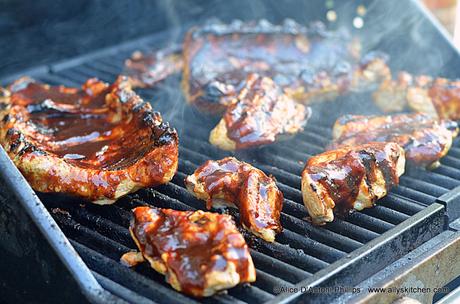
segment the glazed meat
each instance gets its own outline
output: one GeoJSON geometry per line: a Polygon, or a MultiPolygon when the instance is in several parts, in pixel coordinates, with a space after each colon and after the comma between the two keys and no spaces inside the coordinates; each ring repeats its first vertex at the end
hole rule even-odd
{"type": "Polygon", "coordinates": [[[223,117],[216,127],[211,131],[209,139],[210,143],[224,150],[233,150],[253,147],[265,144],[273,143],[281,137],[286,137],[301,131],[311,113],[310,108],[296,102],[284,94],[278,85],[276,85],[269,77],[262,77],[256,74],[249,74],[244,87],[236,97],[237,101],[232,104],[226,111],[223,117]]]}
{"type": "Polygon", "coordinates": [[[185,183],[189,191],[198,198],[206,201],[208,210],[214,205],[235,206],[239,208],[241,223],[254,234],[269,242],[273,242],[275,238],[276,233],[281,232],[282,228],[280,221],[280,217],[283,201],[283,194],[277,187],[273,178],[266,175],[260,170],[244,162],[238,160],[232,157],[228,157],[217,161],[208,160],[193,173],[185,179],[185,183]]]}
{"type": "Polygon", "coordinates": [[[385,196],[391,187],[398,184],[399,178],[404,172],[405,161],[404,150],[397,143],[369,143],[350,147],[345,147],[335,150],[325,152],[309,159],[302,173],[302,180],[301,184],[303,200],[313,223],[320,225],[334,220],[334,212],[341,214],[346,214],[354,209],[359,210],[372,207],[377,200],[385,196]]]}
{"type": "Polygon", "coordinates": [[[149,87],[153,87],[158,83],[170,76],[178,73],[182,70],[183,66],[182,53],[180,48],[176,47],[171,47],[151,53],[143,53],[139,51],[134,52],[131,57],[125,61],[125,73],[134,87],[139,87],[144,88],[149,87]]]}
{"type": "Polygon", "coordinates": [[[156,271],[167,276],[166,280],[175,290],[197,297],[203,297],[210,296],[221,290],[231,288],[241,283],[254,282],[256,278],[256,272],[248,248],[243,237],[237,229],[230,216],[200,211],[179,211],[168,209],[159,209],[147,207],[138,207],[133,210],[134,216],[130,226],[130,232],[141,254],[127,253],[122,257],[122,261],[132,267],[145,258],[156,271]]]}
{"type": "Polygon", "coordinates": [[[328,148],[332,150],[342,146],[354,146],[371,142],[393,142],[397,143],[404,148],[407,161],[414,164],[433,168],[439,165],[439,159],[446,155],[452,144],[453,139],[458,133],[458,126],[456,122],[448,120],[440,120],[434,119],[425,114],[419,113],[413,114],[402,114],[390,116],[361,116],[347,115],[340,118],[336,121],[333,130],[333,142],[328,148]]]}
{"type": "Polygon", "coordinates": [[[163,122],[160,114],[152,110],[151,106],[134,93],[125,77],[119,77],[112,86],[94,79],[88,80],[81,89],[41,84],[29,78],[22,78],[16,81],[5,90],[4,96],[0,101],[0,142],[16,165],[35,190],[42,192],[59,192],[79,196],[100,204],[113,203],[117,198],[143,187],[154,186],[168,182],[176,172],[178,157],[178,140],[176,131],[163,122]]]}
{"type": "Polygon", "coordinates": [[[283,25],[273,25],[264,19],[256,23],[236,21],[230,24],[211,23],[202,27],[195,27],[188,32],[184,41],[183,51],[184,61],[183,88],[188,102],[207,112],[220,113],[236,101],[235,97],[244,85],[247,75],[254,72],[273,79],[289,96],[306,103],[332,99],[339,95],[352,90],[360,90],[379,83],[384,79],[391,77],[389,70],[385,63],[385,58],[375,53],[364,56],[360,56],[360,43],[343,31],[331,32],[327,31],[322,23],[317,23],[308,28],[300,25],[291,20],[286,20],[283,25]]]}
{"type": "Polygon", "coordinates": [[[423,112],[435,118],[444,119],[460,120],[460,81],[441,78],[434,79],[428,76],[421,76],[415,77],[405,72],[401,72],[398,76],[397,80],[386,79],[374,94],[374,101],[383,111],[387,112],[400,111],[407,108],[411,109],[417,112],[423,112]]]}

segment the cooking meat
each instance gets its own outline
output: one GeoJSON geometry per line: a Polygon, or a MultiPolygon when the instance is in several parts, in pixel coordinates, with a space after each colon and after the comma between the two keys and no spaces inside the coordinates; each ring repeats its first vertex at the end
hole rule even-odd
{"type": "Polygon", "coordinates": [[[269,77],[262,77],[256,74],[249,74],[244,87],[236,97],[237,101],[230,106],[226,111],[223,117],[215,128],[211,131],[209,139],[210,143],[224,150],[232,150],[253,147],[265,144],[273,143],[281,137],[286,137],[301,131],[311,113],[310,108],[296,102],[285,95],[279,87],[269,77]]]}
{"type": "Polygon", "coordinates": [[[134,87],[139,87],[144,88],[149,87],[153,87],[160,82],[172,75],[178,73],[182,70],[183,64],[181,49],[176,47],[171,47],[152,53],[145,53],[138,51],[134,52],[131,57],[125,61],[125,72],[134,87]]]}
{"type": "Polygon", "coordinates": [[[413,114],[402,114],[390,116],[363,116],[347,115],[339,118],[336,122],[333,129],[333,141],[328,149],[335,149],[342,146],[354,146],[371,142],[395,142],[404,148],[406,159],[413,164],[425,166],[433,168],[439,165],[439,159],[447,154],[452,144],[453,139],[458,133],[458,126],[456,122],[448,120],[440,120],[434,119],[425,114],[419,113],[413,114]]]}
{"type": "Polygon", "coordinates": [[[460,120],[460,80],[451,80],[444,78],[434,78],[424,75],[415,77],[405,72],[401,72],[398,76],[397,80],[386,79],[374,94],[374,101],[384,112],[400,111],[406,108],[409,108],[415,111],[425,113],[435,118],[444,119],[460,120]]]}
{"type": "Polygon", "coordinates": [[[205,111],[219,114],[236,101],[235,97],[245,85],[247,75],[254,72],[273,79],[289,96],[307,103],[332,99],[339,95],[352,90],[366,89],[391,76],[384,57],[376,53],[360,56],[360,43],[343,31],[331,32],[326,30],[323,24],[317,23],[307,28],[287,19],[283,25],[274,25],[265,20],[256,23],[236,21],[230,24],[211,23],[202,27],[195,27],[187,33],[183,46],[184,66],[182,84],[188,102],[205,111]]]}
{"type": "Polygon", "coordinates": [[[405,161],[404,150],[397,143],[375,143],[358,145],[325,152],[309,159],[302,173],[302,180],[301,185],[303,200],[313,223],[321,225],[334,220],[334,212],[345,214],[354,209],[359,210],[373,206],[376,201],[386,195],[391,186],[398,184],[399,178],[404,172],[405,161]]]}
{"type": "Polygon", "coordinates": [[[120,77],[111,85],[90,78],[80,89],[41,84],[29,78],[21,78],[9,86],[0,102],[0,142],[16,165],[35,190],[43,192],[59,192],[79,196],[100,204],[113,203],[117,198],[143,187],[154,186],[168,182],[176,172],[178,160],[178,140],[176,131],[163,122],[160,114],[152,110],[151,106],[134,93],[125,77],[120,77]]]}
{"type": "Polygon", "coordinates": [[[260,170],[247,163],[238,160],[232,157],[228,157],[217,161],[210,160],[206,162],[201,166],[191,175],[185,179],[185,183],[189,191],[198,198],[206,201],[208,210],[214,205],[235,206],[239,208],[241,223],[254,234],[269,242],[273,242],[275,238],[276,233],[281,232],[282,228],[280,221],[280,217],[283,201],[283,194],[277,187],[273,178],[266,175],[260,170]]]}
{"type": "Polygon", "coordinates": [[[200,297],[210,296],[221,290],[227,289],[246,282],[254,282],[256,278],[256,273],[248,247],[243,237],[237,229],[231,217],[227,215],[200,211],[179,211],[168,209],[161,209],[146,207],[138,207],[133,210],[134,216],[130,226],[130,232],[141,254],[129,253],[124,255],[121,260],[131,266],[141,261],[144,257],[156,271],[167,276],[166,280],[174,289],[193,296],[200,297]]]}

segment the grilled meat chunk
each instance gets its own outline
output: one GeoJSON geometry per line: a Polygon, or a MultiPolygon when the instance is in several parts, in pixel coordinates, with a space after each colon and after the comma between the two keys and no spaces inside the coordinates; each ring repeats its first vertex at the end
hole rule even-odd
{"type": "Polygon", "coordinates": [[[239,208],[241,223],[254,234],[269,242],[273,242],[275,238],[276,233],[281,232],[282,228],[280,221],[280,217],[283,201],[283,194],[277,187],[273,178],[267,176],[260,170],[244,162],[238,160],[232,157],[228,157],[217,161],[210,160],[206,162],[201,166],[191,175],[186,178],[185,183],[189,191],[198,198],[206,201],[208,210],[214,205],[235,206],[239,208]]]}
{"type": "Polygon", "coordinates": [[[237,102],[233,103],[226,111],[223,117],[216,127],[211,131],[209,139],[210,143],[224,150],[231,150],[247,148],[275,142],[280,137],[294,134],[301,131],[311,113],[310,108],[296,102],[284,94],[279,87],[269,77],[262,77],[256,74],[250,74],[247,79],[244,87],[239,93],[237,97],[237,102]]]}
{"type": "MultiPolygon", "coordinates": [[[[166,275],[166,280],[175,290],[197,297],[203,297],[210,296],[221,290],[228,289],[245,282],[254,282],[256,278],[256,271],[246,243],[243,237],[237,229],[231,217],[227,215],[200,211],[179,211],[168,209],[159,209],[147,207],[138,207],[133,210],[134,216],[130,226],[130,232],[142,255],[157,272],[166,275]]],[[[122,261],[128,264],[135,264],[141,261],[143,257],[129,252],[122,257],[122,261]]]]}
{"type": "Polygon", "coordinates": [[[400,72],[397,80],[386,79],[374,94],[374,101],[383,111],[387,112],[400,111],[404,109],[409,108],[417,112],[423,112],[435,118],[444,119],[460,120],[460,80],[451,80],[443,78],[438,78],[434,79],[424,75],[415,77],[405,72],[400,72]]]}
{"type": "Polygon", "coordinates": [[[291,20],[286,20],[283,25],[273,25],[264,19],[256,23],[236,21],[230,24],[214,23],[192,29],[187,33],[183,46],[184,65],[183,88],[188,102],[207,112],[220,113],[236,101],[235,97],[244,85],[247,75],[254,72],[271,78],[292,97],[306,103],[332,99],[345,92],[367,88],[373,84],[378,84],[384,79],[392,77],[383,56],[373,54],[361,57],[359,41],[351,39],[345,31],[328,32],[322,23],[317,23],[308,28],[300,25],[291,20]]]}
{"type": "Polygon", "coordinates": [[[370,143],[351,147],[344,147],[336,150],[324,152],[309,159],[302,173],[302,180],[301,184],[303,200],[313,223],[321,225],[334,220],[334,211],[340,214],[345,214],[354,209],[359,210],[373,206],[376,201],[386,195],[391,186],[398,184],[399,178],[404,172],[405,160],[404,151],[397,143],[370,143]]]}
{"type": "Polygon", "coordinates": [[[458,126],[456,122],[448,120],[440,120],[434,119],[425,114],[419,113],[413,114],[402,114],[390,116],[363,116],[347,115],[339,118],[336,122],[333,129],[333,141],[329,148],[333,150],[343,146],[354,146],[371,142],[393,142],[397,143],[404,148],[407,161],[417,165],[427,166],[432,168],[439,165],[439,159],[446,155],[452,144],[453,139],[458,133],[458,126]]]}
{"type": "Polygon", "coordinates": [[[139,87],[144,88],[149,87],[153,87],[160,82],[172,75],[178,73],[182,70],[183,66],[182,53],[180,48],[175,47],[172,47],[164,49],[151,53],[143,53],[139,51],[134,52],[131,57],[125,61],[125,73],[134,87],[139,87]]]}
{"type": "Polygon", "coordinates": [[[112,86],[94,79],[88,80],[81,89],[58,86],[54,87],[36,82],[29,78],[22,78],[16,81],[5,90],[6,94],[0,101],[0,142],[16,165],[35,190],[43,192],[59,192],[79,196],[100,204],[109,204],[124,195],[143,187],[154,186],[168,182],[176,172],[178,160],[178,140],[176,131],[163,122],[160,114],[152,110],[151,106],[134,93],[125,77],[119,77],[112,86]]]}

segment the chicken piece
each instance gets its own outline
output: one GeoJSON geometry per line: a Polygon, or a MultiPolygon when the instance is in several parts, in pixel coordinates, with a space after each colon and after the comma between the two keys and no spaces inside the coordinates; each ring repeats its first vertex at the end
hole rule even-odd
{"type": "Polygon", "coordinates": [[[407,161],[413,164],[433,168],[439,166],[439,159],[447,154],[452,144],[453,138],[457,136],[458,132],[458,126],[456,122],[448,120],[440,120],[434,119],[425,114],[419,113],[413,114],[404,114],[384,116],[361,116],[347,115],[339,118],[336,122],[333,129],[333,141],[328,148],[333,150],[343,146],[354,146],[371,142],[393,142],[397,143],[404,148],[407,161]]]}
{"type": "Polygon", "coordinates": [[[172,75],[181,72],[183,65],[182,53],[180,48],[176,47],[172,47],[164,49],[151,53],[143,53],[139,51],[134,52],[131,57],[125,61],[125,72],[133,86],[142,88],[153,87],[160,82],[172,75]]]}
{"type": "Polygon", "coordinates": [[[272,143],[280,138],[292,135],[302,130],[311,113],[310,108],[300,104],[287,97],[275,83],[269,77],[261,77],[256,74],[250,74],[248,77],[244,87],[237,96],[238,101],[234,103],[228,108],[223,117],[216,127],[211,131],[209,139],[210,143],[224,150],[233,150],[247,148],[272,143]]]}
{"type": "Polygon", "coordinates": [[[247,163],[238,160],[232,157],[228,157],[217,161],[210,160],[206,162],[201,166],[191,175],[184,180],[188,191],[198,198],[206,201],[208,210],[214,205],[219,206],[225,206],[238,207],[240,212],[240,220],[243,226],[256,235],[269,242],[273,242],[276,234],[282,231],[282,227],[280,221],[280,215],[283,203],[283,194],[277,187],[273,178],[266,175],[260,170],[247,163]]]}
{"type": "Polygon", "coordinates": [[[385,196],[391,187],[399,183],[399,178],[404,172],[405,163],[404,150],[397,143],[369,143],[350,147],[344,147],[336,150],[324,152],[309,159],[302,173],[302,179],[301,186],[304,203],[313,223],[319,225],[333,221],[335,212],[341,214],[346,214],[354,209],[359,210],[372,207],[377,200],[385,196]]]}
{"type": "MultiPolygon", "coordinates": [[[[166,276],[166,280],[175,290],[197,297],[208,297],[219,291],[230,288],[242,283],[256,281],[256,271],[246,243],[243,237],[236,227],[231,217],[232,216],[200,211],[180,211],[147,207],[138,207],[133,210],[134,216],[130,226],[130,232],[143,257],[148,261],[153,269],[166,276]]],[[[140,254],[128,253],[122,257],[122,261],[132,266],[142,261],[140,254]]]]}
{"type": "Polygon", "coordinates": [[[184,66],[182,84],[187,101],[204,111],[214,113],[221,113],[236,101],[235,97],[245,85],[246,79],[249,73],[256,73],[273,79],[289,96],[306,103],[333,99],[337,96],[353,90],[367,89],[387,78],[392,78],[384,57],[376,53],[361,57],[360,52],[360,43],[343,31],[331,32],[326,30],[324,24],[316,23],[308,28],[300,25],[292,20],[286,20],[283,25],[274,25],[265,20],[261,20],[257,23],[235,21],[230,24],[214,23],[192,29],[187,33],[183,46],[184,66]]]}
{"type": "Polygon", "coordinates": [[[54,87],[44,84],[40,84],[29,78],[21,78],[8,87],[0,100],[0,143],[18,168],[36,191],[66,193],[82,197],[98,204],[109,204],[124,195],[140,188],[162,184],[171,180],[177,169],[178,157],[178,139],[176,131],[163,122],[160,114],[152,110],[151,106],[133,92],[126,77],[119,77],[112,86],[94,79],[89,80],[80,88],[54,87]]]}
{"type": "Polygon", "coordinates": [[[405,72],[401,72],[398,76],[398,80],[387,80],[383,82],[379,88],[374,94],[374,101],[383,111],[387,112],[400,111],[408,108],[418,112],[426,113],[434,118],[445,119],[460,120],[460,80],[451,80],[444,78],[438,78],[434,79],[424,75],[415,77],[405,72]]]}

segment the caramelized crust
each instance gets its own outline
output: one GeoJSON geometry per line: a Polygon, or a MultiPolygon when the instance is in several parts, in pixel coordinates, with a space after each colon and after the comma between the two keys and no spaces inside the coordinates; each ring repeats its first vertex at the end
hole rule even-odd
{"type": "Polygon", "coordinates": [[[292,135],[302,130],[311,112],[309,107],[299,104],[285,95],[277,85],[269,77],[261,77],[256,74],[250,74],[247,79],[243,89],[238,93],[237,100],[227,110],[216,128],[211,131],[209,140],[211,144],[215,145],[224,150],[231,150],[247,148],[275,142],[281,136],[285,136],[292,135]]]}
{"type": "Polygon", "coordinates": [[[439,159],[446,155],[452,144],[453,139],[458,133],[458,126],[456,122],[448,120],[437,120],[432,118],[425,114],[419,113],[414,114],[402,114],[390,116],[361,116],[347,115],[342,117],[337,120],[334,126],[333,133],[334,139],[328,149],[335,149],[342,146],[354,146],[370,142],[393,142],[397,143],[404,148],[407,160],[413,164],[431,167],[436,167],[439,163],[439,159]]]}
{"type": "Polygon", "coordinates": [[[163,122],[159,113],[152,111],[151,106],[143,101],[132,91],[126,78],[120,76],[113,85],[108,85],[95,79],[88,80],[81,88],[52,87],[45,84],[40,84],[29,78],[22,78],[16,81],[6,90],[7,94],[1,100],[0,142],[16,165],[35,190],[43,192],[60,192],[79,196],[100,204],[112,203],[119,197],[143,187],[153,186],[168,182],[175,175],[178,159],[178,140],[176,131],[163,122]]]}
{"type": "MultiPolygon", "coordinates": [[[[177,211],[169,209],[159,209],[147,207],[138,207],[133,210],[134,216],[130,228],[131,234],[144,258],[150,262],[151,267],[160,273],[166,275],[166,280],[175,290],[197,297],[203,297],[210,296],[221,290],[228,289],[245,282],[254,282],[256,278],[256,273],[248,248],[243,237],[237,229],[230,216],[200,211],[177,211]]],[[[128,253],[122,257],[122,261],[127,262],[132,265],[140,262],[139,256],[132,253],[128,253]]]]}
{"type": "Polygon", "coordinates": [[[387,80],[383,82],[379,88],[374,94],[374,101],[384,112],[400,111],[408,107],[414,111],[426,113],[434,118],[445,119],[460,120],[460,80],[451,80],[444,78],[438,78],[434,79],[425,75],[415,77],[405,72],[400,72],[397,80],[387,80]]]}
{"type": "Polygon", "coordinates": [[[341,31],[333,32],[327,31],[322,23],[317,23],[308,28],[300,25],[291,20],[286,20],[283,25],[273,25],[264,19],[256,23],[235,21],[230,24],[215,23],[191,29],[187,34],[183,45],[184,62],[183,89],[189,103],[211,113],[220,113],[235,102],[235,97],[244,86],[247,75],[254,72],[273,79],[289,96],[307,103],[331,99],[350,90],[358,90],[380,82],[384,79],[392,77],[382,56],[374,54],[360,58],[360,43],[355,39],[351,39],[347,33],[341,31]]]}
{"type": "Polygon", "coordinates": [[[131,57],[125,61],[125,73],[134,87],[139,87],[144,88],[149,87],[153,87],[160,82],[172,75],[181,72],[183,64],[181,49],[176,47],[177,48],[168,48],[152,53],[143,53],[139,51],[134,52],[131,57]]]}
{"type": "Polygon", "coordinates": [[[263,172],[247,163],[239,161],[232,157],[228,157],[221,160],[215,161],[210,160],[206,162],[195,171],[193,175],[188,176],[185,181],[188,190],[198,198],[206,201],[208,210],[213,204],[220,205],[235,206],[239,208],[240,214],[240,219],[244,227],[248,229],[256,235],[270,242],[274,241],[276,233],[281,232],[282,228],[280,221],[280,215],[282,208],[283,200],[283,196],[281,192],[277,187],[273,178],[266,176],[263,172]]]}
{"type": "Polygon", "coordinates": [[[391,187],[399,183],[399,178],[404,172],[405,159],[403,150],[397,143],[370,143],[351,147],[346,147],[316,155],[309,159],[302,173],[302,190],[303,200],[313,223],[321,225],[334,220],[334,212],[345,215],[353,209],[360,210],[374,206],[375,201],[385,196],[391,187]]]}

